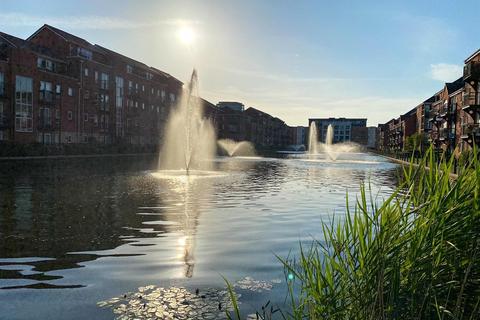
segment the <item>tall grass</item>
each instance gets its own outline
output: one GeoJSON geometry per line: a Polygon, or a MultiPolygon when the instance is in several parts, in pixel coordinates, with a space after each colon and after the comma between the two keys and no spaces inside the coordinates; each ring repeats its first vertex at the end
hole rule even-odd
{"type": "Polygon", "coordinates": [[[449,174],[453,171],[453,158],[438,160],[430,149],[418,166],[411,165],[404,168],[400,186],[393,195],[380,202],[370,197],[367,189],[363,187],[353,209],[348,211],[344,221],[323,225],[325,240],[316,242],[308,248],[303,247],[295,261],[282,260],[286,271],[294,275],[296,290],[290,290],[292,305],[286,317],[290,319],[480,319],[480,162],[475,156],[465,162],[454,181],[449,174]]]}

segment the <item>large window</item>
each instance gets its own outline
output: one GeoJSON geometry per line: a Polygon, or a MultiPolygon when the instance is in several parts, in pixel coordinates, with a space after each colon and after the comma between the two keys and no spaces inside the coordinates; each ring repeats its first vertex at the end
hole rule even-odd
{"type": "Polygon", "coordinates": [[[107,90],[109,86],[108,84],[109,82],[109,75],[104,73],[101,73],[101,87],[102,89],[106,89],[107,90]]]}
{"type": "Polygon", "coordinates": [[[32,122],[33,115],[33,81],[31,78],[20,76],[16,76],[15,97],[15,127],[16,131],[21,132],[33,132],[33,120],[32,122]]]}
{"type": "Polygon", "coordinates": [[[40,82],[40,97],[39,95],[40,100],[46,101],[47,102],[51,102],[53,98],[53,94],[52,90],[53,87],[51,82],[41,81],[40,82]]]}
{"type": "Polygon", "coordinates": [[[51,71],[55,71],[55,64],[50,60],[44,58],[40,58],[40,56],[37,60],[37,67],[40,69],[51,71]]]}
{"type": "Polygon", "coordinates": [[[103,110],[109,111],[109,95],[103,94],[99,94],[99,97],[100,109],[103,110]]]}
{"type": "Polygon", "coordinates": [[[5,92],[5,83],[4,74],[0,72],[0,96],[2,96],[5,92]]]}

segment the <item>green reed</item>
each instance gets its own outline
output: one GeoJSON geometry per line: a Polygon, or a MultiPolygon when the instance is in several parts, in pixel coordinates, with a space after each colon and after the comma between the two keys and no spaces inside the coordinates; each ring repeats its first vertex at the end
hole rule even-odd
{"type": "Polygon", "coordinates": [[[474,155],[464,161],[456,179],[452,179],[454,157],[437,159],[433,151],[429,150],[417,166],[412,164],[403,168],[400,185],[391,196],[380,201],[372,197],[368,186],[363,186],[352,210],[347,202],[347,211],[344,220],[322,225],[325,240],[315,242],[307,248],[301,245],[299,256],[293,261],[280,258],[287,274],[293,275],[294,281],[289,281],[290,310],[282,314],[283,318],[298,319],[480,319],[480,161],[474,155]]]}

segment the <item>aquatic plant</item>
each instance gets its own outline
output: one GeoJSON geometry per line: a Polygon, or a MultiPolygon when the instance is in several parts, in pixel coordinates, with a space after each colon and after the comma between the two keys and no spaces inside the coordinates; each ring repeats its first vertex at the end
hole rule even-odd
{"type": "Polygon", "coordinates": [[[282,316],[289,319],[480,319],[480,164],[476,149],[462,165],[455,180],[452,176],[454,157],[438,159],[431,148],[418,165],[405,166],[398,189],[388,199],[378,199],[372,196],[367,185],[363,187],[352,210],[347,202],[345,220],[322,224],[324,239],[306,246],[301,244],[300,255],[293,260],[281,259],[286,273],[293,279],[289,283],[290,307],[282,316]]]}

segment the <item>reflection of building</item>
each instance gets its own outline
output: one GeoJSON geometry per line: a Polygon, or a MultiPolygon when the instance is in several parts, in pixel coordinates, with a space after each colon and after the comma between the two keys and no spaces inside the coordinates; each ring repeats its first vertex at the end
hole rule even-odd
{"type": "Polygon", "coordinates": [[[332,125],[333,129],[333,143],[346,142],[355,142],[363,145],[367,145],[368,141],[368,131],[366,125],[368,119],[360,118],[314,118],[309,120],[309,127],[312,121],[316,123],[319,139],[321,142],[325,143],[326,139],[327,131],[329,125],[332,125]]]}
{"type": "Polygon", "coordinates": [[[367,130],[368,132],[367,147],[372,149],[376,147],[376,143],[377,139],[376,134],[377,136],[377,128],[375,127],[368,127],[367,130]]]}
{"type": "Polygon", "coordinates": [[[303,126],[295,126],[297,127],[292,127],[290,128],[291,132],[291,143],[294,145],[306,145],[306,135],[308,131],[308,128],[303,126]]]}

